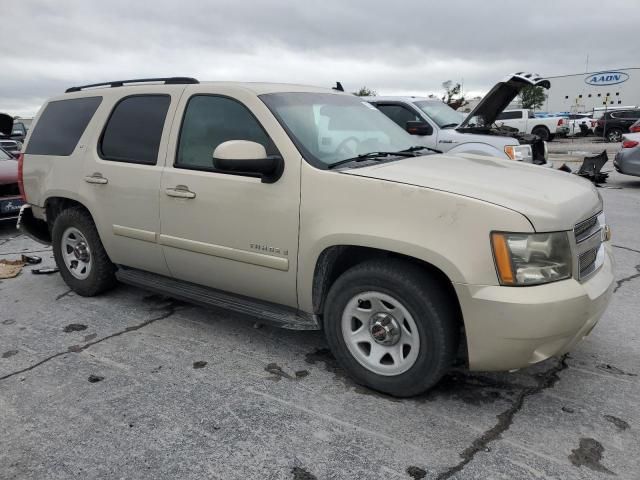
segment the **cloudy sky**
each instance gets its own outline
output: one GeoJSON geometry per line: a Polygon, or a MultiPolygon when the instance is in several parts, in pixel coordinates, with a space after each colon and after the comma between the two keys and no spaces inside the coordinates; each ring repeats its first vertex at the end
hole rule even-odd
{"type": "Polygon", "coordinates": [[[486,92],[498,79],[514,71],[534,71],[546,76],[584,72],[587,54],[591,71],[640,65],[637,30],[640,23],[640,4],[635,0],[440,1],[270,0],[202,0],[104,1],[78,0],[7,0],[2,9],[2,25],[0,29],[0,111],[31,116],[46,98],[60,93],[69,86],[118,79],[155,76],[193,76],[202,80],[240,80],[288,82],[331,86],[339,79],[352,92],[365,84],[383,94],[440,94],[443,80],[462,81],[468,97],[486,92]]]}

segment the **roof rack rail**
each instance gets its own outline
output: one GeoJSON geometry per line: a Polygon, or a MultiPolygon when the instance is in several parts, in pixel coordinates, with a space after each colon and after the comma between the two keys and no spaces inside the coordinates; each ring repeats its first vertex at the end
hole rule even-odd
{"type": "Polygon", "coordinates": [[[68,88],[65,92],[66,93],[82,91],[84,89],[109,86],[111,88],[125,86],[123,85],[128,84],[158,82],[162,82],[165,84],[198,84],[199,82],[197,79],[189,77],[166,77],[162,78],[156,78],[136,79],[122,80],[109,82],[99,83],[68,88]]]}

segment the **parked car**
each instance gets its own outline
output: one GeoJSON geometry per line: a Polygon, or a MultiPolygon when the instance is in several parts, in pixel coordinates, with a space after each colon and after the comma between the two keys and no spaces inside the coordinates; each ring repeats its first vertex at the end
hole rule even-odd
{"type": "Polygon", "coordinates": [[[640,120],[637,121],[629,127],[629,132],[632,133],[640,133],[640,120]]]}
{"type": "Polygon", "coordinates": [[[596,119],[591,118],[590,114],[584,113],[586,114],[569,114],[565,122],[568,129],[568,136],[585,136],[593,134],[594,129],[597,123],[596,119]]]}
{"type": "Polygon", "coordinates": [[[640,109],[629,109],[627,110],[618,110],[607,112],[598,120],[594,133],[598,136],[604,136],[609,142],[618,142],[622,140],[623,133],[628,132],[630,127],[640,119],[640,109]]]}
{"type": "Polygon", "coordinates": [[[51,245],[63,279],[78,295],[93,296],[112,288],[118,280],[192,302],[228,308],[286,328],[324,330],[329,346],[344,369],[359,383],[396,396],[415,395],[433,386],[452,365],[459,350],[472,370],[510,370],[524,367],[569,350],[592,330],[611,298],[614,281],[610,241],[601,198],[591,183],[562,172],[489,156],[435,154],[416,144],[413,137],[360,97],[321,88],[282,84],[211,82],[175,78],[111,83],[73,88],[42,106],[28,135],[20,175],[27,201],[18,222],[21,231],[51,245]]]}
{"type": "Polygon", "coordinates": [[[472,153],[481,154],[538,164],[546,164],[547,152],[546,144],[537,137],[519,134],[511,129],[498,129],[493,125],[495,118],[504,106],[505,98],[513,99],[524,86],[548,82],[532,74],[528,77],[521,73],[512,75],[500,82],[484,97],[470,114],[466,115],[453,109],[441,101],[422,97],[409,97],[387,96],[363,97],[404,129],[416,136],[420,144],[447,153],[472,153]],[[476,118],[482,116],[486,127],[463,125],[465,118],[476,118]]]}
{"type": "Polygon", "coordinates": [[[0,148],[2,148],[6,151],[10,153],[12,157],[17,158],[22,148],[22,143],[16,140],[10,139],[5,138],[7,137],[0,136],[0,148]]]}
{"type": "Polygon", "coordinates": [[[14,122],[12,130],[11,137],[23,143],[26,137],[29,127],[31,123],[32,119],[26,118],[22,118],[16,117],[18,118],[14,118],[14,122]]]}
{"type": "Polygon", "coordinates": [[[613,164],[615,169],[620,173],[627,175],[640,176],[640,133],[629,133],[623,135],[621,149],[616,153],[613,164]]]}
{"type": "Polygon", "coordinates": [[[18,161],[6,151],[0,148],[0,220],[15,219],[18,215],[20,209],[23,203],[20,194],[18,184],[18,161]]]}
{"type": "Polygon", "coordinates": [[[567,130],[563,128],[564,124],[564,118],[552,117],[539,118],[535,116],[533,110],[525,109],[513,109],[506,110],[497,115],[496,122],[499,125],[503,125],[514,128],[523,133],[529,133],[537,136],[546,141],[552,141],[558,133],[567,133],[567,130]]]}

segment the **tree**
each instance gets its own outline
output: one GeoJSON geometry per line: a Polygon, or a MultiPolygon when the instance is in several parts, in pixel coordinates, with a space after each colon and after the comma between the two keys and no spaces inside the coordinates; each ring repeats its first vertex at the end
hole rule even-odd
{"type": "Polygon", "coordinates": [[[448,80],[444,82],[443,81],[442,86],[445,90],[445,94],[441,100],[455,110],[467,104],[463,95],[461,95],[461,83],[454,83],[450,80],[448,80]]]}
{"type": "Polygon", "coordinates": [[[357,92],[353,92],[354,95],[363,97],[364,96],[376,96],[377,92],[376,91],[365,86],[362,86],[357,92]]]}
{"type": "Polygon", "coordinates": [[[523,109],[532,109],[534,110],[540,108],[544,103],[547,97],[546,93],[544,91],[543,87],[530,85],[523,88],[517,97],[520,99],[523,109]]]}

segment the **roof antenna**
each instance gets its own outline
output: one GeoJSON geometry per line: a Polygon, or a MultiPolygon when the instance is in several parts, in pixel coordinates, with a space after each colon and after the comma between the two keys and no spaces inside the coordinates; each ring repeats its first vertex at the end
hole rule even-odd
{"type": "Polygon", "coordinates": [[[333,87],[333,90],[344,92],[344,89],[341,83],[342,82],[337,81],[335,87],[333,87]]]}

